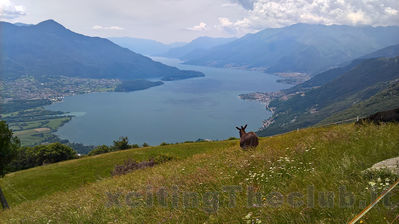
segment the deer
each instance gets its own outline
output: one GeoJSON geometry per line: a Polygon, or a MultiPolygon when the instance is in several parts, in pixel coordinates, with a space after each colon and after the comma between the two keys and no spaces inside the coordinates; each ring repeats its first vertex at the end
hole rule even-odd
{"type": "Polygon", "coordinates": [[[257,135],[253,132],[250,132],[246,133],[245,130],[247,126],[247,123],[245,126],[241,126],[241,128],[235,127],[239,130],[240,138],[240,147],[245,150],[248,148],[255,148],[258,146],[259,142],[257,135]]]}

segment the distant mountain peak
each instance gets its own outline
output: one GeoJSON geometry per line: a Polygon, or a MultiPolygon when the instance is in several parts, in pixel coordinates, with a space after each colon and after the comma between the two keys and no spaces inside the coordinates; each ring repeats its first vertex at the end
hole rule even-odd
{"type": "Polygon", "coordinates": [[[52,28],[56,28],[61,29],[59,28],[66,29],[64,26],[52,19],[48,19],[50,20],[46,20],[41,22],[36,25],[36,26],[41,27],[52,28]]]}

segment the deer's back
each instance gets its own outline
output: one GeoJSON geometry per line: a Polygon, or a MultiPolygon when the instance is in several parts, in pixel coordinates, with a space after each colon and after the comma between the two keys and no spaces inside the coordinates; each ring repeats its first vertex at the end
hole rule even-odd
{"type": "Polygon", "coordinates": [[[258,138],[254,132],[250,132],[243,135],[240,140],[240,144],[241,148],[255,147],[259,144],[258,138]]]}

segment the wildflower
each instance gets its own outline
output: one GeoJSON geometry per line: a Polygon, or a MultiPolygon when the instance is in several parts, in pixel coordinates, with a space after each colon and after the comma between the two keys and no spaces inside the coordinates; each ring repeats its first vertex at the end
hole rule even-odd
{"type": "Polygon", "coordinates": [[[376,183],[371,181],[368,183],[371,187],[374,187],[376,183]]]}
{"type": "Polygon", "coordinates": [[[249,212],[245,217],[245,219],[250,219],[253,213],[251,212],[249,212]]]}

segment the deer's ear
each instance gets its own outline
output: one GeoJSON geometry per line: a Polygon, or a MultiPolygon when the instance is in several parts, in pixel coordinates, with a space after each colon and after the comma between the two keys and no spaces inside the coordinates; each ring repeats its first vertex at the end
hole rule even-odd
{"type": "Polygon", "coordinates": [[[240,128],[236,127],[236,129],[241,130],[240,128]]]}
{"type": "Polygon", "coordinates": [[[242,128],[245,129],[246,129],[247,125],[247,124],[242,128]]]}

